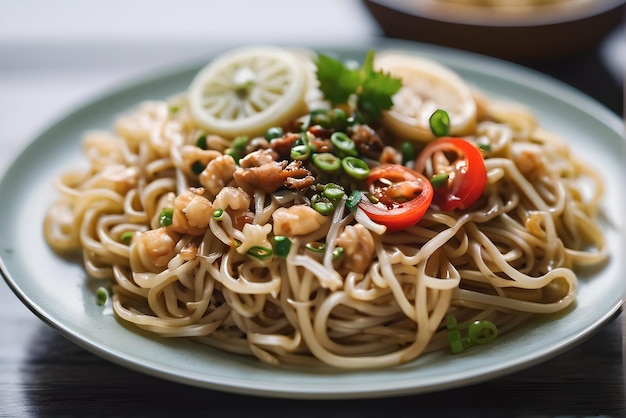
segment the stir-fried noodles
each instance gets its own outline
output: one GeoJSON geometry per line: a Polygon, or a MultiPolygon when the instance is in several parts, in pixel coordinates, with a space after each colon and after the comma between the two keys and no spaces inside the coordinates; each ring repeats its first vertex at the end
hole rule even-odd
{"type": "Polygon", "coordinates": [[[603,185],[596,173],[572,154],[563,140],[538,126],[531,113],[520,106],[504,105],[472,92],[473,115],[461,132],[419,142],[399,137],[389,122],[395,109],[385,110],[376,118],[356,117],[353,100],[337,106],[322,99],[305,109],[262,134],[226,137],[198,124],[185,94],[163,101],[143,102],[117,119],[112,132],[88,132],[83,143],[89,169],[66,172],[55,182],[61,196],[49,210],[44,227],[47,243],[60,252],[81,250],[88,276],[111,281],[113,311],[121,320],[166,337],[187,337],[221,350],[255,356],[271,364],[312,364],[320,361],[341,368],[368,368],[395,365],[410,361],[424,352],[449,347],[447,321],[454,320],[463,331],[476,320],[495,325],[500,335],[531,316],[562,311],[575,300],[578,282],[575,267],[604,263],[608,255],[597,217],[603,185]],[[429,196],[420,216],[401,211],[421,195],[429,196]],[[483,167],[484,175],[455,172],[457,162],[483,167]],[[481,157],[469,162],[467,145],[481,157]],[[441,150],[425,151],[430,144],[439,144],[441,150]],[[472,193],[474,201],[457,204],[472,193]],[[444,147],[445,140],[462,148],[444,147]],[[380,175],[380,167],[394,167],[380,175]],[[424,177],[429,185],[416,185],[424,177]],[[376,219],[374,206],[383,214],[376,219]]]}

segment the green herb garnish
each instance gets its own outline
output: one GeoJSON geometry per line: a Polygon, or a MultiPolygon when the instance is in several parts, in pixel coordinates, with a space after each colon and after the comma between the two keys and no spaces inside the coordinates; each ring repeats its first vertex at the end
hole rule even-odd
{"type": "Polygon", "coordinates": [[[389,109],[393,105],[392,97],[402,86],[401,80],[381,71],[376,71],[373,66],[374,52],[370,50],[360,68],[353,69],[349,68],[340,61],[323,54],[319,55],[316,63],[319,86],[326,99],[334,106],[348,103],[352,96],[356,95],[357,116],[364,122],[379,118],[383,110],[389,109]]]}

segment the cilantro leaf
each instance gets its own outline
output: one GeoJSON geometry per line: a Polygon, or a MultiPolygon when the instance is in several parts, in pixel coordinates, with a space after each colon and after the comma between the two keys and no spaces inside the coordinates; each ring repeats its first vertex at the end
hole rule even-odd
{"type": "Polygon", "coordinates": [[[382,111],[391,108],[393,104],[392,97],[402,86],[401,80],[397,78],[393,78],[388,75],[381,72],[372,72],[364,81],[357,99],[357,106],[358,110],[362,111],[371,117],[376,118],[380,117],[382,111]]]}
{"type": "Polygon", "coordinates": [[[336,105],[346,103],[351,95],[353,95],[361,82],[360,78],[360,74],[358,70],[351,70],[345,67],[343,63],[328,56],[324,55],[319,55],[317,63],[317,77],[320,84],[320,89],[326,99],[330,101],[332,105],[336,105]]]}
{"type": "Polygon", "coordinates": [[[347,103],[352,95],[356,96],[358,118],[364,121],[379,118],[383,110],[389,109],[393,105],[392,97],[402,86],[401,80],[383,72],[374,70],[374,52],[370,49],[360,69],[348,69],[342,62],[328,56],[320,54],[317,61],[317,76],[319,83],[319,87],[325,98],[334,106],[347,103]]]}

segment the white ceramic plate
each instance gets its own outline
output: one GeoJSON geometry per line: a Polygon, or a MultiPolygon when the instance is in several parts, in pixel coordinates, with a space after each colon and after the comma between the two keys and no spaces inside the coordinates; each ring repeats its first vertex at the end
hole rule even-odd
{"type": "Polygon", "coordinates": [[[505,63],[466,53],[411,43],[382,42],[349,49],[322,49],[347,58],[362,60],[368,48],[403,48],[438,60],[456,70],[470,83],[495,96],[512,98],[534,109],[542,125],[558,132],[570,141],[573,151],[600,169],[607,180],[606,207],[609,219],[617,224],[606,232],[614,257],[602,271],[582,279],[579,297],[574,307],[564,314],[534,321],[484,347],[476,347],[454,356],[444,351],[427,355],[400,367],[371,371],[342,371],[320,368],[313,370],[271,367],[254,359],[220,352],[190,341],[158,338],[119,322],[95,303],[96,282],[88,280],[80,264],[58,258],[46,245],[41,232],[44,212],[57,195],[51,180],[62,171],[85,164],[81,151],[81,138],[86,129],[109,128],[116,116],[144,99],[162,99],[185,89],[199,66],[171,72],[122,87],[118,91],[87,104],[57,122],[32,142],[6,172],[0,183],[0,238],[1,270],[7,282],[16,294],[36,315],[76,343],[112,362],[158,377],[201,387],[254,395],[294,398],[340,398],[377,397],[428,392],[467,385],[493,378],[536,364],[560,353],[587,338],[604,325],[621,306],[623,293],[622,194],[625,189],[622,161],[622,124],[617,117],[589,99],[557,82],[505,63]]]}

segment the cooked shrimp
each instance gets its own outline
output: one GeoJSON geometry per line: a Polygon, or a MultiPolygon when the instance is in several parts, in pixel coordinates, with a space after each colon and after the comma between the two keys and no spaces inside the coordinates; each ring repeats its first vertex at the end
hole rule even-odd
{"type": "Polygon", "coordinates": [[[277,209],[272,215],[275,235],[295,236],[302,235],[306,235],[317,230],[329,220],[324,216],[309,206],[305,205],[295,205],[287,208],[283,207],[277,209]]]}
{"type": "Polygon", "coordinates": [[[236,163],[232,157],[227,155],[222,155],[209,162],[206,167],[199,176],[200,184],[207,190],[210,195],[215,196],[226,186],[233,181],[233,175],[237,167],[236,163]]]}
{"type": "Polygon", "coordinates": [[[175,254],[175,248],[179,240],[178,234],[166,227],[161,227],[156,229],[150,230],[140,233],[135,236],[136,245],[140,246],[140,252],[142,248],[150,260],[155,266],[162,267],[166,266],[171,259],[175,254]]]}
{"type": "Polygon", "coordinates": [[[173,231],[180,233],[194,235],[201,235],[205,232],[213,213],[213,207],[210,201],[204,197],[204,189],[200,188],[191,188],[184,191],[175,198],[173,215],[170,227],[173,231]]]}
{"type": "Polygon", "coordinates": [[[199,163],[206,167],[210,162],[223,155],[223,154],[218,151],[212,150],[205,150],[198,147],[194,145],[185,145],[181,147],[181,154],[183,162],[186,168],[191,169],[194,164],[199,163]]]}
{"type": "Polygon", "coordinates": [[[238,214],[246,211],[249,209],[252,199],[243,189],[234,187],[224,187],[217,195],[213,202],[213,207],[231,211],[229,212],[238,213],[238,214]]]}
{"type": "Polygon", "coordinates": [[[345,257],[344,266],[351,271],[358,273],[363,273],[367,268],[373,258],[375,247],[374,240],[369,230],[360,224],[346,226],[337,240],[336,244],[344,249],[344,253],[345,257]]]}
{"type": "Polygon", "coordinates": [[[517,144],[514,148],[513,160],[521,173],[528,179],[535,179],[540,177],[546,173],[546,167],[540,151],[538,147],[530,146],[522,146],[517,144]]]}

